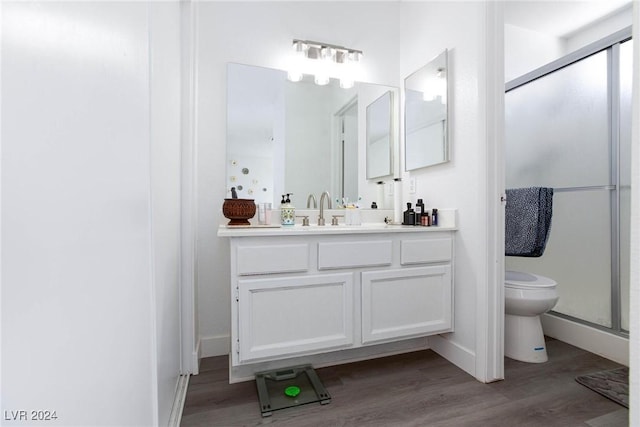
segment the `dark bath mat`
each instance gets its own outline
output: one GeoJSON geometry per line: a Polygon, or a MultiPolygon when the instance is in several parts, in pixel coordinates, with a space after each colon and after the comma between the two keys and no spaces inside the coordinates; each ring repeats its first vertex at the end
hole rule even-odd
{"type": "Polygon", "coordinates": [[[628,383],[629,369],[626,367],[610,370],[597,372],[592,374],[575,377],[577,382],[629,409],[629,388],[628,383]]]}

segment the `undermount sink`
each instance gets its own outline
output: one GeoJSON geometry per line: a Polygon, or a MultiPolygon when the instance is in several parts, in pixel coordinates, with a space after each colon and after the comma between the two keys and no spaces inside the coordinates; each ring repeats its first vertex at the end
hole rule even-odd
{"type": "Polygon", "coordinates": [[[304,226],[300,224],[297,224],[293,227],[296,229],[319,231],[324,230],[328,231],[343,230],[358,230],[377,229],[381,229],[395,227],[401,227],[401,224],[388,224],[381,222],[383,223],[364,223],[360,225],[349,225],[342,223],[335,225],[326,225],[322,226],[315,224],[311,224],[307,226],[304,226]]]}

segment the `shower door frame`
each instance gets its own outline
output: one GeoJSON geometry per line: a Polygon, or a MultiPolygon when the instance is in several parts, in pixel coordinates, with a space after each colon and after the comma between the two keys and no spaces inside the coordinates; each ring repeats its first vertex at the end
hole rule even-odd
{"type": "Polygon", "coordinates": [[[607,91],[609,118],[608,116],[610,160],[610,185],[599,186],[554,188],[554,192],[606,190],[610,191],[611,237],[611,327],[601,325],[576,317],[553,311],[553,315],[573,321],[625,337],[629,337],[629,332],[621,328],[621,297],[620,268],[620,208],[620,176],[618,167],[620,160],[619,138],[620,106],[620,44],[632,39],[632,27],[627,27],[565,56],[510,81],[505,84],[505,95],[510,91],[569,66],[591,56],[603,51],[607,51],[607,91]]]}

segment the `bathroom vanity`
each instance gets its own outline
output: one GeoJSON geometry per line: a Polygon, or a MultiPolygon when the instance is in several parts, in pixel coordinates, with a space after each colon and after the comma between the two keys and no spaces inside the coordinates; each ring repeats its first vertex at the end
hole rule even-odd
{"type": "Polygon", "coordinates": [[[386,225],[382,223],[357,226],[300,226],[276,228],[229,228],[221,225],[217,235],[230,239],[231,304],[231,339],[230,382],[251,379],[255,372],[306,363],[319,366],[364,359],[426,347],[426,336],[453,331],[453,235],[456,227],[419,227],[386,225]]]}

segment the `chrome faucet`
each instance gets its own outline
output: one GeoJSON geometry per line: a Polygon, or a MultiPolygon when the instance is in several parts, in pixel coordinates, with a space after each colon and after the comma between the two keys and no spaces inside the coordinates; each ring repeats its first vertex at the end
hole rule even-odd
{"type": "Polygon", "coordinates": [[[327,209],[332,209],[331,197],[329,193],[325,191],[321,194],[320,201],[320,208],[318,220],[318,225],[321,226],[325,226],[324,211],[324,201],[326,198],[327,202],[327,209]]]}
{"type": "Polygon", "coordinates": [[[317,207],[317,202],[315,197],[313,193],[311,193],[308,195],[306,207],[308,210],[310,207],[310,203],[312,200],[313,204],[313,208],[316,209],[317,207]]]}

